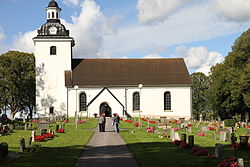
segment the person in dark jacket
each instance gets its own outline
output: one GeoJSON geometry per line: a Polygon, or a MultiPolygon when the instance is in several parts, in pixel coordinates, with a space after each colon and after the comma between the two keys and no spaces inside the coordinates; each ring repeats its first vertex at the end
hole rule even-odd
{"type": "Polygon", "coordinates": [[[119,133],[119,119],[120,119],[118,114],[116,113],[112,114],[114,115],[113,124],[113,125],[115,128],[115,132],[119,133]]]}

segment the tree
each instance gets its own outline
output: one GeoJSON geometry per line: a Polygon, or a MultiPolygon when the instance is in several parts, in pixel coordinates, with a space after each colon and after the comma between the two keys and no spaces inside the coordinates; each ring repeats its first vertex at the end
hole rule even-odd
{"type": "Polygon", "coordinates": [[[248,90],[249,75],[248,71],[249,71],[248,66],[250,59],[250,29],[245,32],[237,39],[232,47],[232,51],[226,56],[225,61],[221,64],[217,65],[211,69],[211,85],[210,98],[211,104],[215,110],[217,110],[218,114],[225,118],[229,118],[237,114],[241,115],[241,119],[244,120],[246,113],[249,113],[249,105],[247,104],[248,100],[248,94],[249,88],[248,90]]]}
{"type": "Polygon", "coordinates": [[[195,116],[197,120],[202,112],[207,112],[208,110],[208,106],[207,99],[206,95],[209,87],[208,77],[204,74],[201,72],[196,72],[198,73],[194,73],[191,75],[192,85],[192,100],[193,116],[195,116]]]}
{"type": "Polygon", "coordinates": [[[1,96],[0,105],[4,106],[11,111],[10,119],[14,119],[15,114],[19,111],[26,109],[27,107],[31,109],[35,107],[35,59],[33,54],[26,53],[15,51],[10,51],[0,56],[0,73],[1,77],[0,82],[0,98],[1,96]]]}

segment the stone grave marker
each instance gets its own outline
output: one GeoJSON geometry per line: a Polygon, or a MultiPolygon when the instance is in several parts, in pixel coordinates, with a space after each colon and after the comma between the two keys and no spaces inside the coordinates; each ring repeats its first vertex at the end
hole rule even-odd
{"type": "Polygon", "coordinates": [[[65,130],[65,124],[63,124],[65,123],[61,124],[61,129],[65,130]]]}
{"type": "Polygon", "coordinates": [[[244,167],[244,163],[243,158],[239,158],[237,159],[238,167],[244,167]]]}
{"type": "Polygon", "coordinates": [[[187,133],[192,133],[192,127],[188,127],[187,129],[187,133]]]}
{"type": "Polygon", "coordinates": [[[186,134],[181,134],[181,141],[187,142],[186,141],[186,136],[187,138],[186,134]]]}
{"type": "Polygon", "coordinates": [[[212,136],[213,140],[216,140],[216,133],[214,132],[213,131],[212,136]]]}
{"type": "Polygon", "coordinates": [[[40,129],[40,134],[41,136],[45,134],[47,130],[48,129],[40,129]]]}
{"type": "Polygon", "coordinates": [[[223,144],[219,143],[216,143],[215,146],[215,157],[220,159],[221,161],[224,157],[224,148],[223,144]]]}
{"type": "Polygon", "coordinates": [[[19,142],[20,142],[20,151],[23,152],[24,152],[25,148],[25,139],[23,138],[21,138],[19,142]]]}
{"type": "Polygon", "coordinates": [[[28,129],[32,129],[32,123],[29,123],[28,125],[28,129]]]}
{"type": "Polygon", "coordinates": [[[32,142],[35,142],[36,131],[34,129],[32,132],[32,142]]]}
{"type": "Polygon", "coordinates": [[[189,135],[188,138],[188,143],[189,147],[192,147],[190,148],[194,147],[194,135],[189,135]]]}
{"type": "Polygon", "coordinates": [[[227,142],[231,142],[231,140],[232,128],[225,128],[226,136],[226,140],[227,142]]]}
{"type": "Polygon", "coordinates": [[[179,133],[175,132],[177,133],[174,133],[174,136],[175,140],[180,140],[179,133]]]}
{"type": "Polygon", "coordinates": [[[160,117],[160,122],[165,122],[167,118],[165,117],[160,117]]]}
{"type": "Polygon", "coordinates": [[[50,127],[49,123],[40,123],[39,121],[38,125],[38,129],[48,129],[48,131],[50,127]]]}
{"type": "Polygon", "coordinates": [[[3,142],[2,145],[2,156],[3,158],[7,158],[8,154],[8,144],[5,142],[3,142]]]}
{"type": "Polygon", "coordinates": [[[29,142],[28,143],[30,147],[32,143],[32,137],[29,137],[28,140],[29,142]]]}
{"type": "Polygon", "coordinates": [[[222,131],[220,133],[220,141],[226,141],[226,132],[222,131]]]}
{"type": "Polygon", "coordinates": [[[24,129],[27,130],[28,128],[28,124],[25,124],[24,129]]]}
{"type": "Polygon", "coordinates": [[[171,138],[173,142],[175,139],[174,132],[172,130],[170,133],[170,140],[171,138]]]}
{"type": "Polygon", "coordinates": [[[59,128],[59,125],[56,125],[55,128],[56,133],[57,132],[59,128]]]}
{"type": "Polygon", "coordinates": [[[202,132],[206,132],[209,131],[209,127],[207,126],[202,126],[201,129],[202,132]]]}
{"type": "Polygon", "coordinates": [[[239,146],[240,144],[241,148],[246,149],[248,148],[248,136],[240,136],[240,141],[239,146]]]}

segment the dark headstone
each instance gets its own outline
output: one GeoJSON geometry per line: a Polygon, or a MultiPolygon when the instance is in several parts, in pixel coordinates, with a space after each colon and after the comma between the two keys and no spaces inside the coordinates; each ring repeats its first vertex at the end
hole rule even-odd
{"type": "Polygon", "coordinates": [[[240,143],[239,144],[242,149],[247,149],[248,147],[248,136],[240,136],[240,143]]]}
{"type": "Polygon", "coordinates": [[[56,133],[57,132],[59,128],[59,125],[56,125],[55,128],[56,133]]]}
{"type": "Polygon", "coordinates": [[[25,148],[25,140],[26,139],[22,138],[20,140],[20,151],[23,152],[24,152],[25,148]]]}
{"type": "Polygon", "coordinates": [[[28,143],[30,147],[32,143],[32,137],[30,137],[28,139],[29,143],[28,143]]]}
{"type": "Polygon", "coordinates": [[[181,141],[187,142],[186,141],[186,137],[187,135],[186,134],[182,134],[181,137],[181,141]]]}
{"type": "Polygon", "coordinates": [[[194,147],[194,135],[189,135],[188,138],[188,143],[189,147],[192,147],[190,148],[194,147]]]}
{"type": "Polygon", "coordinates": [[[61,129],[65,130],[65,124],[61,124],[61,129]]]}
{"type": "Polygon", "coordinates": [[[2,150],[1,148],[1,150],[2,154],[1,154],[3,158],[7,158],[8,154],[8,144],[5,142],[1,143],[2,150]]]}
{"type": "Polygon", "coordinates": [[[223,144],[217,143],[215,145],[215,157],[220,159],[221,161],[224,157],[224,148],[223,144]]]}

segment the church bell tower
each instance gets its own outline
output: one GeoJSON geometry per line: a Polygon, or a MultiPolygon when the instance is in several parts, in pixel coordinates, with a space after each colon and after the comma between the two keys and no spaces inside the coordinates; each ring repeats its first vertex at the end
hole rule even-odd
{"type": "Polygon", "coordinates": [[[49,114],[62,115],[66,114],[67,102],[67,90],[65,86],[64,72],[71,70],[72,50],[74,43],[74,39],[69,36],[69,30],[66,30],[65,26],[60,22],[60,15],[61,9],[58,4],[55,0],[51,0],[46,8],[47,18],[46,24],[45,22],[38,31],[38,35],[32,39],[35,46],[36,72],[36,109],[37,113],[41,116],[48,116],[49,114]]]}

